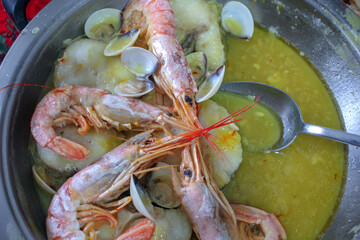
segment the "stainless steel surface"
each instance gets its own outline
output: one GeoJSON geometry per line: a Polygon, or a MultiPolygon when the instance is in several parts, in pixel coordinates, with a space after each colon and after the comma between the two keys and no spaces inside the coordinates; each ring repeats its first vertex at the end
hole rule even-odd
{"type": "Polygon", "coordinates": [[[294,99],[285,92],[279,89],[269,85],[260,83],[243,81],[244,82],[233,82],[222,84],[220,89],[226,91],[256,97],[254,98],[260,97],[259,100],[274,110],[278,115],[281,120],[283,129],[283,135],[279,142],[269,149],[262,149],[266,151],[278,151],[285,148],[291,144],[299,134],[307,134],[314,135],[357,146],[360,146],[360,136],[333,129],[306,123],[303,121],[301,111],[294,99]]]}
{"type": "MultiPolygon", "coordinates": [[[[281,36],[303,52],[322,75],[328,88],[333,94],[335,102],[343,119],[344,130],[354,133],[360,133],[360,49],[359,45],[360,19],[339,1],[306,0],[268,1],[258,1],[248,0],[244,3],[249,6],[256,22],[266,27],[274,30],[281,36]]],[[[0,102],[2,106],[0,120],[1,147],[0,224],[0,230],[3,239],[19,239],[23,236],[28,239],[45,239],[44,216],[40,209],[38,196],[34,193],[34,184],[31,174],[30,154],[27,148],[30,136],[29,122],[41,89],[33,87],[13,87],[0,92],[0,102]]],[[[84,33],[83,25],[87,17],[96,10],[105,7],[117,7],[121,9],[126,1],[112,0],[53,0],[29,24],[21,33],[2,64],[0,70],[0,87],[14,83],[27,83],[44,84],[53,68],[53,64],[61,52],[62,41],[67,38],[73,38],[84,33]]],[[[359,148],[351,146],[346,148],[347,170],[344,175],[344,193],[341,197],[341,203],[330,227],[322,239],[359,239],[359,233],[351,230],[360,225],[360,208],[358,207],[360,198],[360,152],[359,148]]]]}

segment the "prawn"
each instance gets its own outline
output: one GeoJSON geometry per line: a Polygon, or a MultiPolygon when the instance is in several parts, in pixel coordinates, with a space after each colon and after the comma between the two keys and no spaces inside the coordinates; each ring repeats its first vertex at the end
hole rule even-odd
{"type": "MultiPolygon", "coordinates": [[[[161,90],[169,96],[173,103],[175,110],[184,122],[186,122],[189,126],[198,130],[208,139],[203,130],[198,118],[198,106],[194,97],[197,91],[196,83],[192,75],[192,72],[186,60],[184,52],[175,37],[175,22],[172,8],[168,0],[132,0],[127,3],[123,13],[124,19],[122,30],[124,32],[137,28],[140,28],[140,38],[136,44],[144,47],[147,45],[150,51],[159,59],[160,65],[154,76],[155,81],[161,90]]],[[[227,239],[232,235],[228,231],[234,229],[236,221],[234,213],[229,203],[212,179],[201,155],[199,139],[200,134],[194,143],[183,150],[181,168],[182,176],[181,174],[182,182],[174,176],[178,194],[182,206],[193,225],[196,234],[201,237],[208,236],[207,233],[212,232],[211,227],[227,223],[228,229],[221,227],[221,235],[217,236],[227,239]],[[193,201],[189,200],[198,196],[203,198],[197,209],[213,209],[210,213],[206,213],[199,217],[196,211],[193,211],[193,201]],[[219,214],[224,211],[221,218],[219,214]]]]}
{"type": "Polygon", "coordinates": [[[89,150],[85,147],[81,145],[56,134],[54,127],[60,127],[72,123],[79,127],[77,132],[84,135],[91,126],[97,129],[106,128],[115,128],[118,130],[139,129],[156,129],[163,128],[166,132],[165,124],[167,123],[181,128],[190,129],[172,117],[174,114],[170,110],[145,103],[139,100],[111,94],[110,92],[105,90],[72,85],[68,85],[51,91],[44,96],[37,106],[31,120],[31,131],[34,138],[42,147],[46,147],[63,156],[70,159],[83,160],[88,156],[89,150]]]}
{"type": "Polygon", "coordinates": [[[177,176],[176,172],[172,170],[173,181],[174,189],[180,200],[183,208],[193,226],[193,230],[194,230],[199,239],[237,239],[237,232],[233,223],[228,217],[226,213],[222,213],[218,200],[216,199],[209,189],[200,170],[200,166],[195,166],[201,164],[195,156],[195,162],[191,152],[191,147],[194,148],[194,146],[190,147],[186,147],[182,153],[182,162],[180,167],[181,179],[177,176]]]}
{"type": "MultiPolygon", "coordinates": [[[[189,146],[186,146],[182,156],[183,161],[180,167],[182,176],[180,180],[173,168],[172,170],[173,182],[175,191],[181,200],[182,205],[190,220],[193,225],[194,230],[199,239],[250,239],[281,240],[287,239],[286,233],[283,227],[275,215],[256,208],[240,204],[231,204],[231,208],[234,212],[236,219],[235,225],[224,210],[227,206],[222,209],[205,183],[204,179],[198,171],[193,171],[194,167],[190,151],[189,146]]],[[[200,164],[196,160],[195,164],[200,164]]]]}
{"type": "Polygon", "coordinates": [[[123,12],[124,20],[122,28],[122,33],[136,28],[140,28],[140,35],[136,44],[143,47],[147,46],[152,53],[160,60],[160,68],[154,73],[154,78],[158,86],[172,101],[176,111],[189,126],[202,128],[198,120],[198,107],[194,97],[197,90],[196,83],[192,75],[192,71],[187,62],[184,52],[175,37],[175,23],[173,11],[169,1],[165,0],[153,1],[155,0],[132,0],[127,3],[123,12]]]}
{"type": "MultiPolygon", "coordinates": [[[[159,59],[160,66],[155,73],[154,79],[161,90],[169,96],[173,103],[175,110],[183,120],[191,127],[201,131],[204,130],[199,121],[198,116],[198,106],[194,97],[197,91],[197,87],[190,68],[186,60],[184,52],[175,37],[175,23],[173,11],[169,1],[165,0],[132,0],[127,3],[123,13],[124,19],[122,30],[124,32],[137,28],[140,28],[140,37],[136,44],[144,47],[148,46],[149,50],[159,59]]],[[[217,226],[221,223],[225,222],[230,224],[229,229],[234,229],[236,221],[234,213],[229,203],[212,179],[208,172],[207,167],[202,158],[200,150],[199,135],[195,143],[189,147],[184,149],[182,155],[182,176],[183,182],[176,178],[178,183],[176,186],[181,204],[192,223],[195,231],[198,236],[209,236],[206,234],[211,232],[212,226],[217,226]],[[194,202],[189,199],[194,198],[198,195],[204,199],[200,202],[199,208],[208,209],[213,209],[211,213],[203,215],[199,218],[191,206],[194,202]],[[224,209],[223,219],[220,218],[220,214],[224,209]],[[212,224],[201,224],[205,222],[212,224]]],[[[219,237],[224,236],[231,237],[225,228],[222,226],[219,237]]]]}
{"type": "MultiPolygon", "coordinates": [[[[117,221],[113,215],[131,202],[131,197],[127,197],[114,202],[108,202],[118,197],[129,188],[130,180],[130,176],[137,173],[140,170],[147,168],[153,164],[157,158],[167,155],[173,150],[184,146],[184,144],[175,144],[156,152],[146,151],[147,144],[145,140],[150,138],[152,131],[148,131],[139,134],[122,144],[103,156],[95,162],[77,173],[62,185],[54,196],[48,210],[48,215],[46,221],[47,234],[49,239],[85,239],[86,235],[94,235],[96,230],[105,223],[109,221],[111,229],[117,225],[117,221]],[[109,196],[101,201],[99,197],[114,185],[119,185],[114,192],[113,190],[109,196]],[[110,211],[97,205],[111,207],[115,207],[115,210],[110,211]]],[[[147,230],[154,230],[150,223],[145,224],[147,230]]]]}

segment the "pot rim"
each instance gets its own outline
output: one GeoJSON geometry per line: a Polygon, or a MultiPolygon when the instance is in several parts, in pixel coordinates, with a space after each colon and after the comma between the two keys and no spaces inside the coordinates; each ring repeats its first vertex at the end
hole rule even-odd
{"type": "MultiPolygon", "coordinates": [[[[0,67],[0,74],[2,78],[0,82],[0,89],[8,85],[21,83],[21,79],[17,77],[18,72],[24,65],[29,64],[29,56],[36,55],[36,47],[47,32],[50,26],[55,25],[59,26],[62,19],[66,19],[70,14],[80,8],[87,1],[57,0],[53,0],[39,12],[33,20],[29,22],[27,26],[22,31],[8,52],[0,67]]],[[[11,239],[34,239],[37,234],[27,220],[21,208],[17,207],[20,200],[16,194],[17,188],[14,183],[14,178],[7,157],[12,154],[7,151],[7,144],[10,136],[4,132],[10,128],[11,120],[5,113],[12,112],[13,104],[7,104],[7,99],[14,95],[16,95],[22,90],[19,88],[13,88],[0,92],[0,122],[3,123],[0,129],[1,143],[1,158],[0,173],[1,177],[0,192],[3,192],[4,199],[0,199],[0,212],[6,215],[6,226],[0,227],[0,232],[8,234],[2,236],[11,239]]]]}
{"type": "MultiPolygon", "coordinates": [[[[0,82],[0,88],[10,84],[16,84],[22,81],[17,75],[20,69],[24,66],[30,63],[31,56],[36,55],[37,46],[42,42],[41,40],[45,38],[49,39],[49,27],[60,26],[63,20],[68,18],[72,13],[82,8],[89,0],[76,1],[68,0],[53,0],[28,24],[18,37],[5,58],[0,68],[0,74],[3,78],[0,82]],[[15,62],[19,64],[11,64],[15,62]]],[[[1,179],[1,189],[5,194],[6,202],[11,208],[6,210],[3,203],[0,207],[1,212],[10,212],[18,228],[26,238],[32,238],[36,236],[34,231],[28,223],[24,214],[18,206],[19,200],[15,192],[17,187],[14,184],[14,179],[7,158],[10,154],[7,150],[7,144],[10,136],[4,133],[11,126],[11,119],[5,114],[12,111],[13,103],[7,104],[5,99],[9,99],[11,95],[17,95],[21,90],[16,87],[5,92],[0,92],[0,98],[2,103],[0,106],[0,121],[4,125],[0,128],[1,140],[1,163],[0,167],[1,179]]],[[[358,48],[358,43],[354,42],[360,30],[355,28],[353,23],[348,21],[341,13],[348,11],[346,6],[339,1],[324,2],[320,0],[305,0],[305,3],[317,11],[321,11],[324,15],[330,21],[337,19],[342,23],[341,30],[344,36],[352,45],[355,52],[359,57],[360,53],[360,48],[358,48]]],[[[342,191],[346,191],[345,186],[342,191]]],[[[101,0],[102,3],[107,1],[101,0]]],[[[278,0],[277,3],[282,3],[278,0]]],[[[360,20],[358,22],[360,27],[360,20]]]]}

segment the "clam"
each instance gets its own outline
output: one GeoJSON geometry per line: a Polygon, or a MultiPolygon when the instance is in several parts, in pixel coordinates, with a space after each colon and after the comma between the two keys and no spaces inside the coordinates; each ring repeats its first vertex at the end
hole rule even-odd
{"type": "Polygon", "coordinates": [[[132,175],[131,174],[130,187],[130,194],[132,198],[132,201],[136,209],[142,214],[146,217],[154,221],[155,211],[148,194],[141,184],[136,176],[132,175]]]}
{"type": "Polygon", "coordinates": [[[204,52],[195,52],[186,56],[187,61],[192,71],[192,73],[198,87],[201,84],[205,78],[207,70],[207,58],[204,52]]]}
{"type": "Polygon", "coordinates": [[[103,40],[107,41],[113,38],[113,37],[120,29],[122,22],[122,13],[120,10],[111,8],[105,8],[100,10],[99,10],[90,15],[90,16],[85,23],[85,34],[91,39],[99,40],[103,40]]]}
{"type": "MultiPolygon", "coordinates": [[[[152,201],[158,205],[165,208],[174,208],[179,207],[180,203],[175,193],[172,182],[172,177],[170,168],[165,168],[152,172],[149,176],[148,180],[148,184],[149,195],[152,201]]],[[[168,166],[168,164],[162,163],[157,163],[156,167],[168,166]]]]}
{"type": "Polygon", "coordinates": [[[133,73],[137,76],[143,78],[149,76],[153,73],[155,72],[158,67],[158,61],[154,54],[153,54],[149,51],[143,48],[137,47],[130,47],[126,49],[125,49],[121,55],[121,60],[124,65],[133,73]]]}
{"type": "Polygon", "coordinates": [[[117,94],[121,96],[130,97],[139,97],[144,95],[150,92],[154,89],[155,86],[153,82],[147,79],[144,79],[136,78],[121,83],[115,86],[114,91],[117,94]]]}
{"type": "Polygon", "coordinates": [[[221,15],[221,22],[224,29],[228,32],[237,37],[247,39],[251,37],[254,31],[254,23],[253,18],[248,8],[243,4],[239,2],[235,1],[230,1],[224,5],[221,15]]]}
{"type": "Polygon", "coordinates": [[[218,91],[222,82],[224,76],[225,70],[225,66],[223,65],[216,70],[200,85],[197,93],[195,97],[196,97],[196,101],[199,103],[209,99],[210,98],[218,91]]]}
{"type": "Polygon", "coordinates": [[[134,29],[123,34],[115,36],[106,46],[104,50],[104,55],[107,56],[117,56],[121,54],[125,49],[133,45],[137,39],[139,35],[140,31],[140,29],[134,29]]]}
{"type": "Polygon", "coordinates": [[[36,182],[39,186],[42,189],[46,192],[52,195],[55,195],[55,190],[51,187],[49,186],[55,186],[50,178],[49,179],[46,173],[45,168],[39,165],[34,165],[32,168],[33,175],[36,182]]]}

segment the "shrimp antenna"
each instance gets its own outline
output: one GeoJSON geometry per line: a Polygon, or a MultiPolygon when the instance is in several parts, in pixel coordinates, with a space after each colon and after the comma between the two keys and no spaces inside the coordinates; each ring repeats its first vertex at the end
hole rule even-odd
{"type": "Polygon", "coordinates": [[[183,139],[184,141],[189,142],[201,136],[211,136],[216,137],[211,134],[208,132],[214,129],[228,125],[234,123],[235,123],[243,120],[247,118],[233,119],[235,118],[241,114],[251,109],[259,101],[260,95],[253,104],[249,106],[247,105],[240,109],[235,112],[236,113],[231,114],[223,119],[210,126],[206,128],[199,129],[180,135],[183,139]]]}
{"type": "Polygon", "coordinates": [[[225,160],[229,163],[233,170],[233,175],[234,173],[234,169],[230,161],[217,145],[211,140],[217,137],[212,134],[208,132],[211,131],[211,130],[228,125],[234,123],[235,123],[243,120],[247,118],[234,119],[237,117],[243,113],[244,113],[252,108],[256,105],[260,98],[260,96],[258,96],[254,103],[251,106],[247,105],[214,124],[206,128],[194,130],[194,131],[183,134],[182,135],[183,140],[184,142],[188,142],[192,141],[197,138],[204,136],[212,147],[220,157],[224,164],[225,164],[225,160]]]}
{"type": "Polygon", "coordinates": [[[204,136],[212,147],[217,153],[220,157],[223,163],[225,164],[225,160],[228,162],[232,169],[233,173],[234,176],[235,174],[235,170],[231,162],[226,156],[222,150],[212,141],[211,136],[215,136],[208,132],[209,131],[213,129],[214,129],[244,120],[247,118],[242,118],[234,120],[232,120],[241,114],[244,113],[254,107],[255,105],[258,101],[260,97],[259,95],[256,100],[253,104],[249,106],[247,105],[240,109],[234,113],[216,123],[209,127],[207,128],[211,129],[207,131],[204,135],[204,136]]]}

